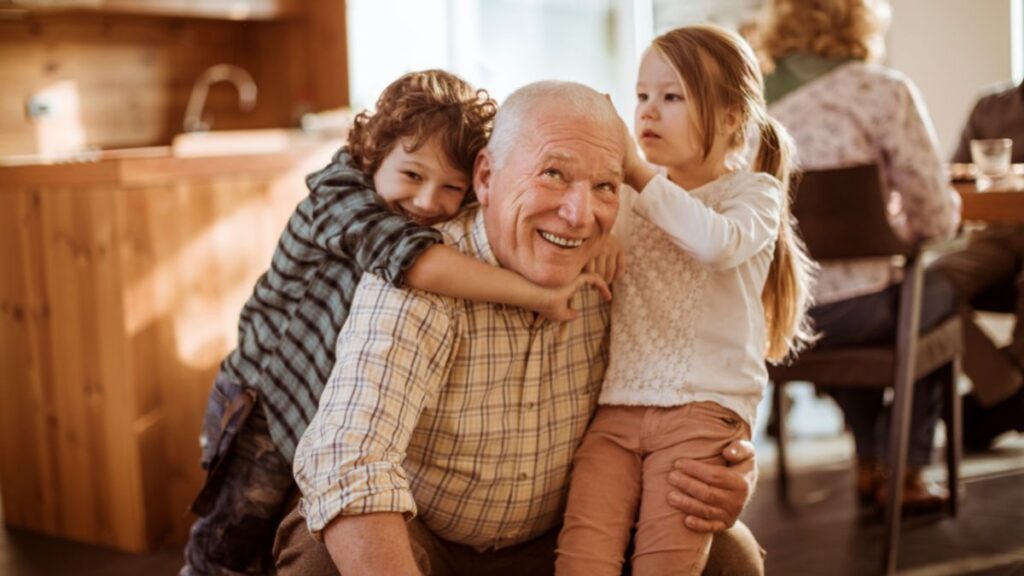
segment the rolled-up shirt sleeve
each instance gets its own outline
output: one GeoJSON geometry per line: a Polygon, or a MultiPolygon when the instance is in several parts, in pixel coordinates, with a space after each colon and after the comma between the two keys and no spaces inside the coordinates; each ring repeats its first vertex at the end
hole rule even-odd
{"type": "Polygon", "coordinates": [[[450,303],[439,296],[394,288],[378,277],[367,273],[358,287],[349,318],[337,341],[337,362],[328,380],[316,415],[298,444],[293,472],[302,494],[300,509],[312,533],[317,536],[335,517],[380,512],[396,512],[415,516],[416,508],[403,464],[410,439],[426,402],[436,394],[447,377],[450,355],[454,352],[450,303]]]}

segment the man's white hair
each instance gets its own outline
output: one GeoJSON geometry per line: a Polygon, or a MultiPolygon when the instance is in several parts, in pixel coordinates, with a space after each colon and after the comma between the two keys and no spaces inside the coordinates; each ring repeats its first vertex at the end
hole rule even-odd
{"type": "Polygon", "coordinates": [[[593,89],[580,83],[554,80],[547,80],[528,84],[514,91],[500,106],[495,118],[491,137],[487,146],[496,167],[502,166],[508,154],[519,141],[523,130],[534,125],[530,120],[531,113],[541,104],[557,106],[563,116],[605,123],[614,135],[616,126],[620,121],[613,107],[606,97],[593,89]]]}

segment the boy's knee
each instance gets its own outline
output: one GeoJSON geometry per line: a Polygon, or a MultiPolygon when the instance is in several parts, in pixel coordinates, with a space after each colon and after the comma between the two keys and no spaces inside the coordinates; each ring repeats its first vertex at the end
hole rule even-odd
{"type": "Polygon", "coordinates": [[[714,535],[707,565],[703,572],[703,576],[762,576],[764,572],[764,552],[748,528],[738,521],[731,529],[714,535]]]}

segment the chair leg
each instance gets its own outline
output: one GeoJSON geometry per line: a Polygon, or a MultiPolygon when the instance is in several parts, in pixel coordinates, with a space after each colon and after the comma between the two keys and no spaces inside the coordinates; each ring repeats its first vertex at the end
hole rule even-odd
{"type": "Polygon", "coordinates": [[[885,510],[886,525],[883,564],[885,574],[895,574],[900,536],[904,480],[907,470],[907,458],[909,443],[910,421],[912,413],[913,393],[908,386],[898,386],[893,403],[890,424],[889,475],[888,480],[888,499],[885,510]]]}
{"type": "Polygon", "coordinates": [[[956,359],[942,368],[944,399],[943,417],[946,430],[946,454],[948,489],[950,493],[949,506],[949,512],[954,517],[958,514],[959,508],[960,481],[959,473],[962,451],[962,408],[961,399],[957,389],[957,377],[959,372],[956,359]]]}
{"type": "Polygon", "coordinates": [[[778,424],[777,445],[777,487],[779,500],[785,504],[789,504],[789,480],[787,464],[787,436],[784,392],[785,382],[775,382],[773,386],[772,403],[772,409],[776,416],[778,424]]]}
{"type": "Polygon", "coordinates": [[[890,470],[888,500],[886,510],[885,540],[882,567],[885,574],[895,574],[899,547],[904,481],[906,473],[910,426],[913,400],[917,336],[919,332],[923,270],[920,261],[916,256],[908,257],[905,268],[905,276],[900,288],[900,300],[896,339],[896,363],[893,382],[894,398],[890,419],[890,439],[889,450],[890,470]]]}

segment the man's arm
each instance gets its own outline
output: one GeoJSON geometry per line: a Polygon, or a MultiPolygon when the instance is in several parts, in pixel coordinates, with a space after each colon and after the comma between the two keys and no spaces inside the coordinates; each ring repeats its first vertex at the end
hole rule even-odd
{"type": "Polygon", "coordinates": [[[303,496],[299,507],[311,532],[320,533],[328,540],[329,551],[343,574],[400,573],[375,562],[397,562],[396,568],[407,565],[411,554],[403,519],[416,511],[403,461],[409,441],[426,401],[441,388],[454,344],[450,312],[439,297],[395,289],[373,274],[365,274],[354,298],[351,314],[338,339],[337,362],[322,395],[318,411],[300,441],[296,453],[294,474],[303,496]]]}
{"type": "Polygon", "coordinates": [[[751,442],[743,440],[731,443],[722,453],[730,465],[726,467],[685,459],[676,460],[674,469],[669,475],[669,481],[677,490],[669,493],[669,502],[685,514],[685,524],[692,530],[703,533],[724,531],[734,525],[753,492],[757,479],[757,469],[754,449],[751,442]]]}
{"type": "Polygon", "coordinates": [[[421,574],[415,562],[403,515],[399,513],[376,513],[356,516],[344,516],[336,518],[323,531],[324,542],[333,561],[341,574],[351,574],[417,576],[421,574]]]}

